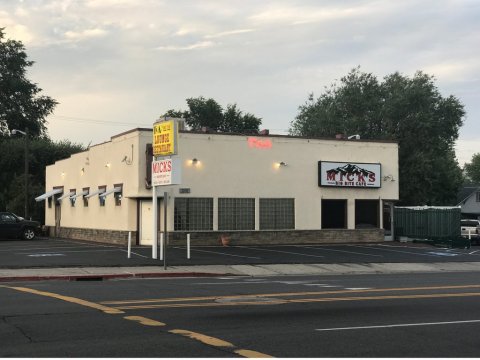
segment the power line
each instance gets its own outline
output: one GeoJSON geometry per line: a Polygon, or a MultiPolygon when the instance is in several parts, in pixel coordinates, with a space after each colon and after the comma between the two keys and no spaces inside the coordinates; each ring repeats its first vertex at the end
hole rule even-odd
{"type": "Polygon", "coordinates": [[[148,127],[152,126],[153,122],[149,124],[144,123],[142,124],[135,123],[131,122],[114,122],[105,120],[86,118],[68,116],[58,115],[52,115],[53,117],[58,118],[63,121],[67,121],[79,123],[89,123],[102,125],[117,126],[137,126],[135,127],[144,126],[148,126],[148,127]]]}

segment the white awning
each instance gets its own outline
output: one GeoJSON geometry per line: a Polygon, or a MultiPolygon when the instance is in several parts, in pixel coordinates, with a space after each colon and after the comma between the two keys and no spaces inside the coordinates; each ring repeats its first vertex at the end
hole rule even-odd
{"type": "Polygon", "coordinates": [[[76,193],[72,191],[73,192],[69,192],[64,194],[57,199],[57,200],[61,200],[67,197],[70,197],[76,193]]]}
{"type": "Polygon", "coordinates": [[[102,189],[100,189],[96,191],[88,194],[88,195],[85,196],[85,198],[89,198],[93,196],[103,192],[104,190],[102,189]]]}
{"type": "Polygon", "coordinates": [[[63,189],[59,188],[60,189],[55,189],[51,191],[45,193],[35,198],[35,199],[37,202],[45,200],[50,197],[52,196],[63,192],[63,189]]]}
{"type": "Polygon", "coordinates": [[[76,199],[78,197],[84,196],[88,194],[88,190],[83,190],[82,192],[75,194],[71,196],[70,195],[70,199],[76,199]]]}
{"type": "Polygon", "coordinates": [[[100,196],[105,197],[110,194],[113,193],[121,192],[122,191],[122,187],[116,187],[114,188],[109,190],[99,195],[100,196]]]}

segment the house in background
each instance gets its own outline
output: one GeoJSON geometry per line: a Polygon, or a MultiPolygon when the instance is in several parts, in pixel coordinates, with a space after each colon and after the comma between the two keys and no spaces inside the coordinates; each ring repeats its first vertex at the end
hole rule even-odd
{"type": "Polygon", "coordinates": [[[457,198],[457,205],[461,206],[461,210],[462,218],[469,219],[480,219],[480,184],[476,184],[478,185],[465,186],[459,191],[457,198]]]}

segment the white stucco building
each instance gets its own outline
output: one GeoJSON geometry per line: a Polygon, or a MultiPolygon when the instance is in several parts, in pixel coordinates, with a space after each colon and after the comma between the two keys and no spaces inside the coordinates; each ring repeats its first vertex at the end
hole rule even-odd
{"type": "MultiPolygon", "coordinates": [[[[299,242],[308,243],[335,242],[378,241],[384,240],[384,228],[390,228],[388,216],[392,203],[398,199],[398,144],[394,142],[338,139],[319,139],[272,135],[239,135],[215,133],[199,133],[180,131],[178,138],[178,156],[181,167],[181,184],[162,187],[159,191],[159,229],[163,229],[163,192],[168,191],[167,228],[170,242],[179,241],[188,232],[197,244],[210,244],[218,241],[220,234],[230,234],[237,243],[276,243],[299,242]]],[[[45,194],[38,196],[37,201],[45,200],[46,212],[45,224],[50,227],[50,234],[55,236],[107,242],[124,243],[130,231],[138,244],[151,245],[153,234],[152,190],[150,185],[152,129],[135,129],[112,137],[110,141],[97,145],[47,167],[45,194]]]]}

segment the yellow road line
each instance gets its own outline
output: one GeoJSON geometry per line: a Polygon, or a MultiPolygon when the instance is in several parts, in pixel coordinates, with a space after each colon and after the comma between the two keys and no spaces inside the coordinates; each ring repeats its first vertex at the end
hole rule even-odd
{"type": "Polygon", "coordinates": [[[240,350],[235,350],[234,352],[241,356],[248,358],[272,358],[274,357],[263,353],[262,353],[255,351],[244,349],[238,349],[240,350]]]}
{"type": "Polygon", "coordinates": [[[101,304],[110,305],[139,304],[173,302],[184,301],[202,301],[209,300],[232,299],[240,299],[246,297],[269,297],[292,296],[302,296],[315,295],[336,294],[361,293],[381,292],[404,291],[433,290],[447,290],[475,288],[480,288],[480,285],[472,285],[442,286],[418,287],[394,288],[373,289],[355,290],[339,290],[327,291],[305,292],[285,292],[281,293],[251,294],[238,295],[218,296],[187,297],[156,299],[131,300],[109,301],[102,301],[101,304]]]}
{"type": "Polygon", "coordinates": [[[293,299],[280,299],[270,302],[257,302],[253,301],[220,303],[192,303],[140,305],[117,307],[117,309],[125,310],[144,309],[167,308],[179,308],[202,307],[218,307],[231,306],[254,305],[277,305],[291,303],[303,303],[324,302],[347,301],[378,300],[407,299],[445,298],[454,297],[471,297],[480,296],[480,293],[447,293],[445,294],[423,294],[401,295],[368,296],[350,297],[339,297],[317,298],[293,299]]]}
{"type": "MultiPolygon", "coordinates": [[[[103,311],[104,313],[111,314],[124,314],[124,311],[114,308],[73,297],[22,287],[13,287],[2,285],[0,285],[2,287],[33,294],[57,299],[76,304],[103,311]]],[[[188,330],[174,329],[167,332],[174,334],[180,335],[191,339],[196,340],[208,345],[223,348],[235,349],[237,347],[229,342],[213,337],[188,330]]],[[[137,322],[142,325],[159,327],[166,326],[166,324],[158,321],[140,316],[125,316],[124,319],[137,322]]],[[[233,351],[242,357],[271,357],[271,356],[255,351],[243,349],[237,349],[233,351]]]]}
{"type": "Polygon", "coordinates": [[[43,296],[54,298],[68,302],[96,309],[108,314],[123,314],[124,312],[118,309],[106,306],[92,302],[80,299],[74,297],[66,296],[54,293],[36,290],[34,289],[22,287],[16,287],[4,286],[4,287],[12,289],[19,291],[38,295],[43,296]]]}
{"type": "Polygon", "coordinates": [[[170,333],[177,334],[197,340],[208,345],[211,345],[217,347],[227,347],[231,348],[235,347],[232,343],[216,338],[198,333],[187,330],[178,329],[174,329],[169,331],[170,333]]]}
{"type": "Polygon", "coordinates": [[[140,316],[125,316],[124,319],[128,320],[135,321],[143,325],[150,326],[164,326],[167,324],[158,321],[147,318],[140,316]]]}

